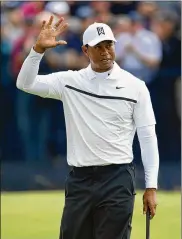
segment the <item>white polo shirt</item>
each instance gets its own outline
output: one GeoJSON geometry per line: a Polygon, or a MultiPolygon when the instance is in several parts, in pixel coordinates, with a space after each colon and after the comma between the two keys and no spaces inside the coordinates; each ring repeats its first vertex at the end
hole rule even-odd
{"type": "MultiPolygon", "coordinates": [[[[78,71],[73,71],[59,72],[43,76],[38,75],[31,70],[26,73],[31,79],[31,74],[35,74],[37,82],[48,85],[48,91],[45,95],[41,95],[38,85],[36,89],[42,97],[52,98],[62,100],[64,106],[64,110],[67,134],[67,160],[69,165],[78,167],[82,166],[116,164],[130,163],[133,159],[132,145],[136,127],[146,126],[156,124],[149,93],[145,83],[122,69],[114,62],[113,69],[106,78],[100,77],[92,70],[90,65],[85,69],[78,71]]],[[[29,62],[26,67],[30,69],[32,63],[33,69],[37,67],[38,72],[39,63],[43,55],[35,52],[32,50],[28,58],[29,62]]],[[[21,74],[26,70],[24,66],[21,74]]]]}
{"type": "Polygon", "coordinates": [[[85,166],[117,164],[130,163],[133,159],[132,147],[133,139],[136,128],[140,144],[143,166],[144,165],[146,188],[157,188],[157,184],[159,163],[159,158],[156,134],[155,133],[155,119],[149,93],[144,82],[138,79],[129,73],[123,70],[115,63],[112,70],[102,73],[97,73],[92,70],[90,65],[85,69],[78,71],[59,72],[46,75],[38,75],[39,65],[44,54],[37,53],[32,49],[30,53],[25,60],[19,73],[16,84],[18,88],[26,92],[44,97],[62,100],[64,105],[64,109],[67,133],[67,160],[69,165],[80,167],[85,166]]]}

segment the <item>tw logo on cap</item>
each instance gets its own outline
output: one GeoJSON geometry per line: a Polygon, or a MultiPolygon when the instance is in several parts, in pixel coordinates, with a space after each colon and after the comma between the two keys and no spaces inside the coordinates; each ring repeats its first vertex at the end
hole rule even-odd
{"type": "Polygon", "coordinates": [[[105,35],[104,28],[102,27],[97,27],[97,31],[99,36],[103,34],[104,35],[105,35]]]}

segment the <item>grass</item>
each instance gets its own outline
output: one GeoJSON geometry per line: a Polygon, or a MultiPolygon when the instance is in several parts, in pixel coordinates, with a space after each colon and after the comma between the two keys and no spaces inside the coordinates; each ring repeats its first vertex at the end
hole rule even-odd
{"type": "MultiPolygon", "coordinates": [[[[64,192],[50,191],[52,192],[31,192],[9,193],[1,193],[1,239],[58,239],[59,232],[60,220],[64,203],[64,192]]],[[[151,239],[177,239],[181,238],[180,233],[180,218],[181,214],[180,203],[180,192],[158,192],[158,204],[157,215],[151,222],[151,239]]],[[[142,215],[142,196],[141,192],[137,193],[133,221],[133,227],[131,239],[145,239],[145,216],[142,215]]]]}

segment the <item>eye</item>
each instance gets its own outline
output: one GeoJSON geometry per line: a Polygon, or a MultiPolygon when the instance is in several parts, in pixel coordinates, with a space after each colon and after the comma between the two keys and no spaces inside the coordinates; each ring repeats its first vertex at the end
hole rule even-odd
{"type": "Polygon", "coordinates": [[[108,50],[109,49],[112,47],[112,43],[108,43],[107,46],[108,50]]]}
{"type": "Polygon", "coordinates": [[[94,48],[98,50],[99,49],[101,48],[100,45],[96,45],[94,48]]]}

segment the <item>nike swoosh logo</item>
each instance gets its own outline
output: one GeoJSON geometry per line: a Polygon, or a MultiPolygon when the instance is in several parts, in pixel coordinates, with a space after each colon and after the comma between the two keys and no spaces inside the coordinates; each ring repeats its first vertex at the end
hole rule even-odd
{"type": "Polygon", "coordinates": [[[126,87],[121,87],[117,86],[116,89],[119,89],[124,88],[126,87]]]}

